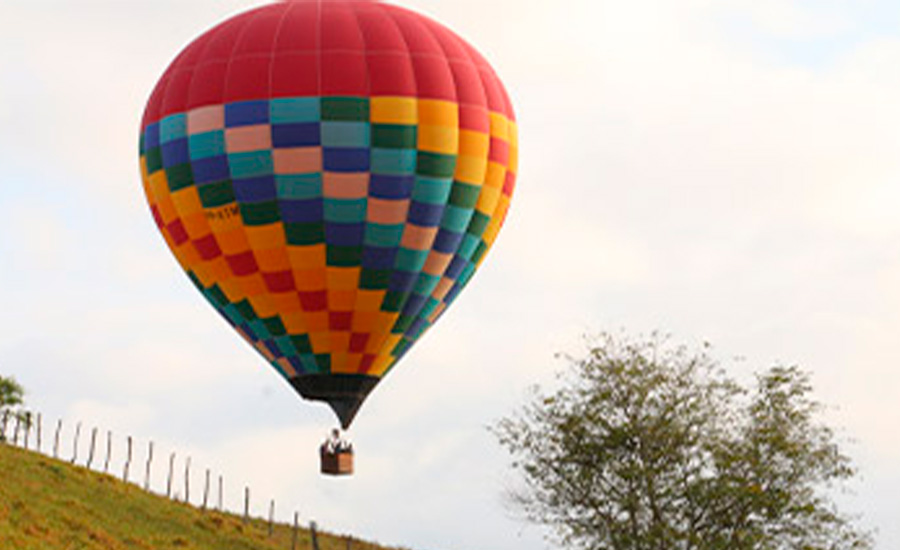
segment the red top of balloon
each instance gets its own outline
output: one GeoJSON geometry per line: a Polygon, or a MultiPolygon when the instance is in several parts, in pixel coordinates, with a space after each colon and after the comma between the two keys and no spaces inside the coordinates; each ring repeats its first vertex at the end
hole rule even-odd
{"type": "Polygon", "coordinates": [[[475,49],[447,28],[429,18],[396,6],[368,0],[289,0],[263,6],[230,18],[202,35],[183,50],[166,71],[153,92],[144,115],[143,128],[169,115],[209,105],[268,98],[316,96],[398,96],[448,100],[488,109],[513,119],[512,107],[506,92],[490,65],[475,49]]]}

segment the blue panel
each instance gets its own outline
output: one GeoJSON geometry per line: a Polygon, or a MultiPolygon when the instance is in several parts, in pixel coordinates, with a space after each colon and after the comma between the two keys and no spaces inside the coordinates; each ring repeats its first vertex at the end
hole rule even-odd
{"type": "Polygon", "coordinates": [[[361,264],[364,268],[376,270],[382,270],[393,269],[397,248],[390,248],[366,246],[363,251],[362,263],[361,264]]]}
{"type": "Polygon", "coordinates": [[[384,199],[401,199],[410,198],[416,178],[412,175],[407,175],[399,176],[393,175],[371,174],[370,179],[370,187],[369,196],[384,199]]]}
{"type": "Polygon", "coordinates": [[[187,119],[184,113],[169,116],[160,121],[160,142],[163,143],[186,137],[187,133],[187,119]]]}
{"type": "Polygon", "coordinates": [[[262,177],[233,180],[233,188],[237,202],[248,203],[252,203],[276,200],[277,196],[274,177],[270,176],[264,176],[262,177]]]}
{"type": "Polygon", "coordinates": [[[283,200],[279,202],[279,207],[282,219],[285,223],[314,223],[323,221],[323,205],[321,199],[314,199],[310,200],[283,200]]]}
{"type": "Polygon", "coordinates": [[[322,197],[322,176],[318,173],[313,174],[279,175],[275,176],[278,197],[284,199],[309,199],[322,197]]]}
{"type": "Polygon", "coordinates": [[[317,97],[305,97],[301,98],[287,98],[271,99],[270,104],[271,124],[279,124],[305,122],[317,122],[321,120],[320,107],[320,99],[317,97]]]}
{"type": "Polygon", "coordinates": [[[214,182],[225,180],[230,178],[230,172],[227,156],[220,156],[197,160],[193,160],[191,164],[195,182],[200,183],[214,182]]]}
{"type": "Polygon", "coordinates": [[[273,148],[305,147],[317,146],[321,144],[320,135],[319,123],[314,122],[311,123],[277,124],[272,126],[272,138],[273,148]]]}
{"type": "Polygon", "coordinates": [[[413,292],[404,306],[402,312],[403,315],[415,315],[419,310],[428,300],[428,296],[423,295],[413,292]]]}
{"type": "Polygon", "coordinates": [[[155,124],[148,125],[144,134],[144,149],[147,150],[160,146],[160,128],[159,123],[153,123],[155,124]]]}
{"type": "Polygon", "coordinates": [[[390,291],[401,293],[406,293],[411,290],[415,283],[418,273],[402,271],[398,270],[393,272],[391,278],[389,286],[390,291]]]}
{"type": "Polygon", "coordinates": [[[325,148],[323,151],[323,162],[324,170],[336,172],[364,172],[369,170],[370,162],[369,150],[364,148],[357,149],[353,148],[325,148]]]}
{"type": "Polygon", "coordinates": [[[189,136],[190,155],[192,159],[199,159],[222,155],[226,154],[224,131],[218,130],[189,136]]]}
{"type": "Polygon", "coordinates": [[[161,147],[162,158],[164,167],[171,167],[190,162],[190,158],[187,138],[181,138],[163,143],[161,147]]]}
{"type": "Polygon", "coordinates": [[[463,234],[454,232],[441,228],[438,232],[437,236],[433,245],[433,249],[442,253],[455,253],[457,250],[463,237],[463,234]]]}
{"type": "Polygon", "coordinates": [[[363,148],[368,148],[370,144],[370,127],[369,123],[363,122],[345,122],[327,121],[322,123],[321,130],[321,142],[324,147],[363,148]]]}
{"type": "Polygon", "coordinates": [[[225,105],[225,123],[226,127],[231,127],[261,124],[265,124],[269,122],[269,108],[268,101],[247,101],[245,102],[238,102],[225,105]]]}
{"type": "Polygon", "coordinates": [[[328,223],[325,229],[326,238],[326,243],[330,245],[341,246],[357,246],[362,245],[365,226],[363,223],[353,224],[336,224],[328,223]]]}
{"type": "Polygon", "coordinates": [[[462,272],[466,266],[468,262],[458,256],[454,256],[454,257],[447,269],[445,273],[445,276],[453,280],[457,280],[459,276],[462,272]]]}
{"type": "Polygon", "coordinates": [[[444,209],[444,205],[437,205],[417,202],[413,201],[411,204],[408,217],[408,222],[425,227],[433,227],[439,225],[441,220],[444,209]]]}

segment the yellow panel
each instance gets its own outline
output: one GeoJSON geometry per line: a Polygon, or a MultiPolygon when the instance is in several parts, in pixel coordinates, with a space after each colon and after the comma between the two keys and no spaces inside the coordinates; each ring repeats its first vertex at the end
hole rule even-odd
{"type": "Polygon", "coordinates": [[[249,251],[249,243],[243,230],[241,228],[216,234],[216,238],[220,248],[225,255],[235,255],[249,251]]]}
{"type": "Polygon", "coordinates": [[[484,183],[488,162],[486,157],[464,156],[457,157],[457,163],[454,178],[458,181],[476,185],[480,185],[484,183]]]}
{"type": "Polygon", "coordinates": [[[270,299],[277,310],[279,314],[284,314],[302,311],[300,300],[298,296],[293,290],[292,292],[280,293],[274,293],[270,295],[270,299]]]}
{"type": "Polygon", "coordinates": [[[152,194],[158,199],[169,195],[168,183],[165,171],[159,170],[148,177],[148,186],[152,194]]]}
{"type": "Polygon", "coordinates": [[[459,154],[487,158],[489,153],[490,143],[490,136],[482,132],[471,130],[460,130],[459,137],[459,154]]]}
{"type": "Polygon", "coordinates": [[[346,371],[344,372],[351,373],[357,373],[361,366],[362,354],[354,353],[350,353],[347,357],[346,371]]]}
{"type": "Polygon", "coordinates": [[[189,270],[195,265],[202,261],[198,253],[189,240],[178,246],[173,246],[174,242],[169,244],[176,258],[185,271],[189,270]]]}
{"type": "Polygon", "coordinates": [[[331,353],[331,342],[330,333],[325,331],[310,332],[309,336],[313,351],[316,354],[331,353]]]}
{"type": "Polygon", "coordinates": [[[480,212],[490,216],[496,208],[499,199],[502,193],[501,189],[495,187],[483,186],[475,208],[480,212]]]}
{"type": "Polygon", "coordinates": [[[279,222],[263,226],[246,226],[245,229],[248,241],[254,250],[282,248],[286,246],[285,232],[283,224],[279,222]]]}
{"type": "Polygon", "coordinates": [[[246,298],[242,288],[237,278],[233,277],[220,279],[217,283],[222,291],[223,291],[228,298],[230,302],[235,303],[240,301],[246,298]]]}
{"type": "Polygon", "coordinates": [[[256,313],[259,317],[264,318],[272,317],[278,314],[277,308],[268,294],[260,294],[258,295],[251,295],[248,300],[256,313]]]}
{"type": "Polygon", "coordinates": [[[385,372],[391,365],[393,358],[386,354],[378,357],[374,362],[372,366],[369,370],[367,374],[374,376],[382,376],[385,372]]]}
{"type": "Polygon", "coordinates": [[[157,207],[161,217],[163,224],[168,224],[177,218],[177,213],[174,205],[168,195],[158,196],[157,207]]]}
{"type": "Polygon", "coordinates": [[[281,316],[284,325],[288,333],[293,335],[302,334],[307,332],[306,315],[299,311],[297,311],[286,313],[281,316]]]}
{"type": "Polygon", "coordinates": [[[387,291],[381,290],[361,290],[357,290],[356,299],[354,310],[358,312],[375,312],[379,310],[387,291]]]}
{"type": "Polygon", "coordinates": [[[226,232],[241,228],[243,228],[243,223],[238,205],[233,203],[220,207],[212,209],[207,209],[204,211],[211,228],[216,234],[226,232]]]}
{"type": "Polygon", "coordinates": [[[289,246],[287,250],[291,264],[294,270],[305,270],[320,267],[324,267],[326,263],[326,246],[323,244],[308,246],[289,246]]]}
{"type": "Polygon", "coordinates": [[[262,277],[260,274],[255,274],[243,277],[238,277],[238,281],[245,294],[250,297],[260,296],[268,293],[268,290],[262,277]]]}
{"type": "Polygon", "coordinates": [[[419,125],[433,125],[459,128],[459,109],[457,103],[443,100],[420,99],[418,105],[419,125]]]}
{"type": "Polygon", "coordinates": [[[358,287],[361,269],[357,267],[351,268],[327,267],[327,288],[330,290],[354,290],[358,287]]]}
{"type": "Polygon", "coordinates": [[[309,292],[320,291],[325,290],[327,281],[325,268],[310,269],[299,271],[294,269],[294,279],[298,290],[309,292]]]}
{"type": "Polygon", "coordinates": [[[350,332],[331,332],[331,350],[333,353],[338,352],[347,352],[349,349],[351,336],[350,332]]]}
{"type": "Polygon", "coordinates": [[[509,119],[498,113],[492,112],[490,115],[490,122],[491,136],[508,142],[509,130],[509,119]]]}
{"type": "Polygon", "coordinates": [[[215,282],[218,282],[226,280],[232,277],[231,269],[223,256],[214,259],[209,262],[205,262],[205,266],[210,273],[215,282]]]}
{"type": "Polygon", "coordinates": [[[459,131],[457,127],[429,125],[420,125],[418,128],[418,149],[420,150],[446,154],[456,154],[459,146],[459,131]]]}
{"type": "Polygon", "coordinates": [[[328,306],[331,311],[342,312],[353,311],[355,303],[356,290],[349,291],[347,290],[341,291],[336,291],[328,290],[328,306]]]}
{"type": "MultiPolygon", "coordinates": [[[[350,373],[347,360],[349,354],[345,351],[332,351],[330,369],[332,373],[350,373]]],[[[337,335],[332,335],[333,337],[337,335]]]]}
{"type": "Polygon", "coordinates": [[[504,186],[506,174],[506,167],[496,162],[492,161],[488,164],[487,171],[485,176],[484,185],[492,187],[501,188],[504,186]]]}
{"type": "Polygon", "coordinates": [[[351,329],[352,327],[353,332],[367,334],[371,333],[378,315],[379,314],[375,312],[355,310],[353,315],[351,329]]]}
{"type": "Polygon", "coordinates": [[[182,215],[182,222],[185,229],[189,236],[193,239],[197,239],[207,235],[210,231],[209,224],[206,219],[205,215],[201,210],[192,214],[186,215],[182,215]]]}
{"type": "Polygon", "coordinates": [[[370,119],[371,123],[390,124],[412,125],[418,123],[418,112],[417,99],[406,97],[394,97],[387,96],[383,97],[372,97],[370,100],[370,119]]]}
{"type": "Polygon", "coordinates": [[[203,207],[198,194],[196,187],[190,186],[181,189],[171,194],[172,200],[177,210],[182,217],[202,211],[203,207]]]}
{"type": "Polygon", "coordinates": [[[323,332],[329,330],[329,319],[327,311],[320,311],[318,312],[306,312],[306,318],[307,330],[310,332],[323,332]]]}
{"type": "Polygon", "coordinates": [[[254,255],[261,270],[270,273],[272,272],[287,271],[291,269],[290,261],[283,248],[275,248],[273,249],[254,249],[254,255]]]}
{"type": "Polygon", "coordinates": [[[518,140],[518,126],[516,122],[511,120],[510,122],[509,120],[508,139],[511,148],[518,148],[519,141],[518,140]]]}

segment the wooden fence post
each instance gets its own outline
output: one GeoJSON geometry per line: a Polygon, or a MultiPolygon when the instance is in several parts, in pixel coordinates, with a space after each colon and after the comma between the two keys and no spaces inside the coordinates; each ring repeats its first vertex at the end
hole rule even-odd
{"type": "Polygon", "coordinates": [[[150,486],[151,466],[153,458],[154,447],[154,443],[150,440],[148,450],[148,457],[146,465],[144,489],[149,492],[150,486]]]}
{"type": "Polygon", "coordinates": [[[184,480],[185,486],[185,496],[184,503],[190,503],[190,476],[191,458],[189,455],[186,459],[185,468],[184,480]]]}
{"type": "Polygon", "coordinates": [[[26,412],[24,418],[25,429],[24,438],[24,449],[28,451],[29,445],[30,435],[32,420],[32,416],[31,412],[26,412]]]}
{"type": "Polygon", "coordinates": [[[292,541],[292,545],[291,550],[297,550],[298,539],[299,525],[298,523],[299,519],[299,514],[295,510],[293,518],[292,541]]]}
{"type": "Polygon", "coordinates": [[[42,451],[42,416],[39,412],[37,416],[36,435],[36,439],[37,451],[40,452],[42,451]]]}
{"type": "Polygon", "coordinates": [[[127,456],[124,468],[123,477],[123,481],[127,483],[133,452],[133,445],[132,436],[129,435],[127,438],[127,456]]]}
{"type": "Polygon", "coordinates": [[[315,521],[310,521],[310,530],[312,549],[315,550],[319,550],[319,547],[317,537],[317,525],[315,521]]]}
{"type": "Polygon", "coordinates": [[[167,490],[166,494],[167,498],[171,498],[172,489],[173,473],[175,457],[175,453],[174,452],[170,454],[168,474],[167,481],[167,490]]]}
{"type": "Polygon", "coordinates": [[[91,436],[91,440],[88,460],[86,464],[86,468],[90,469],[92,465],[95,453],[96,436],[98,431],[96,427],[92,429],[91,436]]]}
{"type": "Polygon", "coordinates": [[[243,521],[245,524],[249,522],[249,511],[250,491],[249,486],[245,486],[245,490],[244,509],[243,521]]]}
{"type": "Polygon", "coordinates": [[[269,515],[268,536],[272,538],[273,532],[273,528],[275,508],[275,499],[270,500],[269,515]]]}
{"type": "Polygon", "coordinates": [[[112,449],[112,435],[111,430],[107,430],[107,451],[105,460],[104,465],[104,473],[108,474],[111,457],[112,449]]]}
{"type": "Polygon", "coordinates": [[[15,422],[14,431],[13,444],[15,447],[18,443],[18,440],[21,420],[21,416],[17,413],[15,416],[15,422]]]}
{"type": "Polygon", "coordinates": [[[223,476],[219,474],[218,479],[218,511],[221,512],[223,511],[223,476]]]}
{"type": "Polygon", "coordinates": [[[81,427],[81,422],[77,422],[76,430],[73,445],[73,455],[71,461],[72,465],[76,462],[78,450],[78,445],[80,437],[81,427]]]}
{"type": "Polygon", "coordinates": [[[209,494],[210,488],[210,477],[211,473],[209,468],[207,468],[205,474],[205,480],[203,498],[201,509],[205,511],[207,508],[209,494]]]}
{"type": "Polygon", "coordinates": [[[62,419],[59,419],[58,421],[54,439],[53,458],[58,458],[58,451],[60,439],[60,434],[62,427],[62,419]]]}
{"type": "Polygon", "coordinates": [[[9,410],[4,410],[2,418],[2,423],[0,423],[0,442],[6,442],[6,433],[9,416],[10,413],[9,410]]]}
{"type": "Polygon", "coordinates": [[[352,550],[352,537],[348,535],[348,536],[345,537],[346,546],[346,550],[352,550]]]}

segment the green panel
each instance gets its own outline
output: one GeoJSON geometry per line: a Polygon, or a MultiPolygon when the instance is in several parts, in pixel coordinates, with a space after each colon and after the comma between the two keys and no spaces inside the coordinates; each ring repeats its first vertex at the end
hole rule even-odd
{"type": "Polygon", "coordinates": [[[369,103],[367,99],[356,98],[352,97],[329,97],[327,98],[321,98],[321,116],[323,121],[350,121],[367,122],[369,119],[369,103]]]}
{"type": "Polygon", "coordinates": [[[451,180],[447,178],[433,178],[417,176],[412,193],[412,199],[420,203],[435,204],[446,204],[450,195],[451,185],[451,180]]]}
{"type": "Polygon", "coordinates": [[[422,270],[426,261],[429,251],[427,250],[422,251],[418,250],[413,250],[401,247],[398,251],[395,261],[395,266],[400,270],[412,272],[418,272],[422,270]]]}
{"type": "Polygon", "coordinates": [[[330,371],[331,365],[331,356],[327,354],[316,354],[315,359],[318,366],[321,371],[330,371]]]}
{"type": "Polygon", "coordinates": [[[189,163],[185,163],[165,169],[170,192],[174,192],[181,189],[191,186],[194,182],[191,166],[189,163]]]}
{"type": "Polygon", "coordinates": [[[366,290],[383,290],[389,287],[392,270],[361,269],[360,284],[360,288],[366,290]]]}
{"type": "Polygon", "coordinates": [[[371,223],[366,224],[364,239],[364,244],[371,246],[375,246],[387,248],[392,248],[400,245],[405,224],[396,224],[390,225],[371,223]]]}
{"type": "Polygon", "coordinates": [[[489,216],[477,211],[475,211],[468,228],[467,232],[473,235],[480,236],[484,233],[491,220],[489,216]]]}
{"type": "Polygon", "coordinates": [[[421,175],[442,178],[449,178],[453,176],[455,171],[457,155],[448,155],[423,151],[419,151],[417,159],[417,173],[421,175]]]}
{"type": "Polygon", "coordinates": [[[281,336],[287,334],[287,331],[280,317],[276,316],[270,318],[262,319],[262,320],[270,334],[274,336],[281,336]]]}
{"type": "Polygon", "coordinates": [[[457,233],[464,233],[472,217],[473,210],[454,206],[447,206],[444,212],[443,218],[441,222],[441,227],[450,231],[457,233]]]}
{"type": "Polygon", "coordinates": [[[145,151],[145,159],[148,174],[152,174],[162,169],[164,165],[163,164],[162,156],[160,147],[155,147],[145,151]]]}
{"type": "Polygon", "coordinates": [[[439,282],[440,282],[441,276],[437,275],[432,275],[425,273],[421,273],[415,285],[413,290],[415,293],[427,296],[433,292],[439,282]]]}
{"type": "Polygon", "coordinates": [[[213,302],[221,307],[224,307],[230,303],[227,297],[217,284],[213,284],[213,286],[205,290],[206,296],[213,302]]]}
{"type": "Polygon", "coordinates": [[[297,351],[293,344],[290,336],[279,336],[274,339],[277,346],[282,354],[287,357],[291,357],[297,355],[297,351]]]}
{"type": "Polygon", "coordinates": [[[412,325],[416,318],[411,315],[401,315],[395,323],[390,332],[396,334],[400,333],[404,333],[412,325]]]}
{"type": "Polygon", "coordinates": [[[275,223],[281,220],[280,214],[277,201],[266,201],[258,203],[241,203],[240,208],[241,214],[245,224],[253,226],[265,225],[275,223]]]}
{"type": "Polygon", "coordinates": [[[481,186],[472,185],[460,182],[454,182],[450,196],[450,204],[463,208],[473,209],[476,205],[481,190],[481,186]]]}
{"type": "Polygon", "coordinates": [[[367,199],[324,199],[324,219],[330,222],[345,223],[357,223],[365,221],[366,213],[367,199]]]}
{"type": "Polygon", "coordinates": [[[231,180],[222,181],[198,186],[198,192],[202,205],[206,208],[214,208],[235,202],[235,197],[231,180]]]}
{"type": "Polygon", "coordinates": [[[415,149],[417,146],[417,127],[408,125],[376,124],[372,126],[372,147],[395,149],[415,149]]]}
{"type": "Polygon", "coordinates": [[[313,352],[310,340],[307,334],[301,334],[299,335],[293,335],[290,337],[293,344],[297,351],[302,354],[310,354],[313,352]]]}
{"type": "Polygon", "coordinates": [[[388,291],[382,304],[381,310],[387,312],[399,312],[406,301],[409,295],[408,293],[403,293],[388,291]]]}
{"type": "Polygon", "coordinates": [[[249,321],[255,320],[257,318],[257,314],[248,300],[244,299],[234,305],[239,314],[245,319],[249,321]]]}
{"type": "Polygon", "coordinates": [[[337,246],[329,245],[327,248],[327,265],[337,267],[355,267],[361,264],[363,246],[337,246]]]}
{"type": "Polygon", "coordinates": [[[285,223],[285,229],[286,239],[288,244],[302,246],[323,243],[325,239],[324,228],[323,223],[285,223]]]}
{"type": "Polygon", "coordinates": [[[488,249],[487,244],[483,241],[481,241],[472,255],[471,261],[476,264],[481,261],[482,257],[484,256],[488,249]]]}

